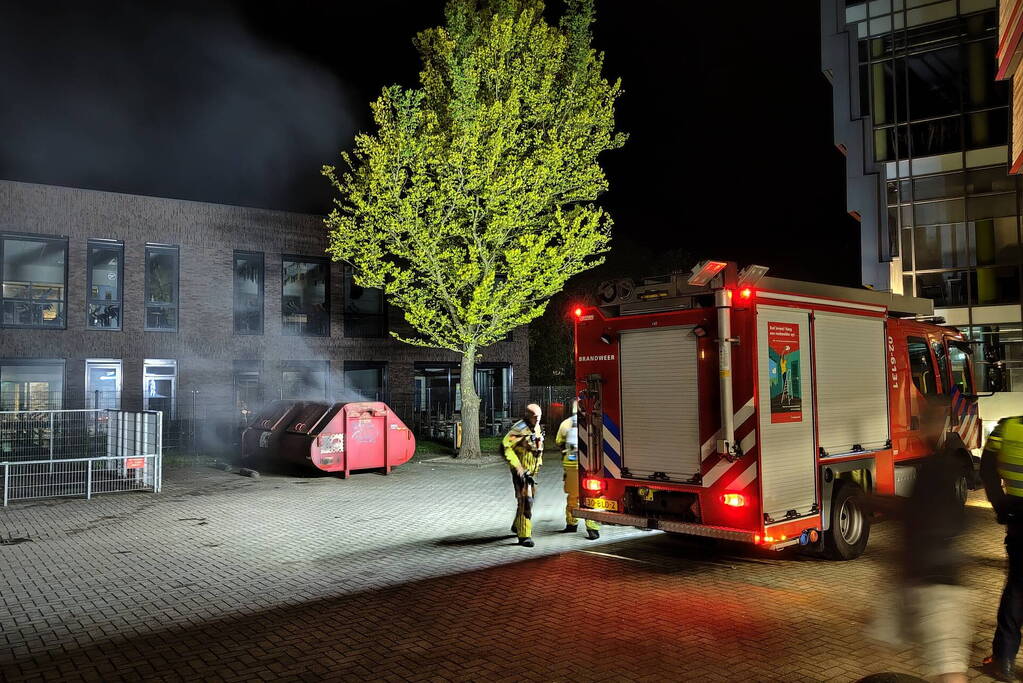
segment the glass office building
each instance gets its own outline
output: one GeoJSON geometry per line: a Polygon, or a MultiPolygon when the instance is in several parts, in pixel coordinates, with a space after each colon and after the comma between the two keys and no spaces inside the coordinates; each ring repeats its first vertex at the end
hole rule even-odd
{"type": "Polygon", "coordinates": [[[835,89],[836,144],[848,155],[849,212],[861,220],[864,285],[933,299],[937,314],[964,331],[976,345],[978,385],[987,390],[1023,390],[1023,334],[1021,330],[1020,181],[1009,172],[1009,87],[997,79],[998,11],[994,0],[822,0],[822,64],[835,89]]]}

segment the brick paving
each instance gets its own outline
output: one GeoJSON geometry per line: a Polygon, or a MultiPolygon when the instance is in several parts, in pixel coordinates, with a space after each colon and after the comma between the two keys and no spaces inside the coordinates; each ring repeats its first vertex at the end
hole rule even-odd
{"type": "MultiPolygon", "coordinates": [[[[911,651],[894,651],[864,640],[861,634],[874,600],[890,575],[885,563],[898,534],[892,525],[875,526],[868,554],[851,564],[752,552],[732,547],[710,548],[657,533],[611,528],[595,543],[555,532],[562,527],[559,470],[546,470],[535,512],[537,548],[519,548],[507,533],[514,507],[505,468],[462,469],[410,462],[389,477],[362,473],[349,480],[276,475],[254,480],[212,470],[168,470],[163,493],[24,503],[0,511],[0,533],[32,537],[32,542],[0,546],[0,680],[60,680],[295,680],[852,681],[872,672],[920,670],[911,651]]],[[[978,596],[974,665],[985,655],[1004,569],[1000,532],[974,493],[969,548],[974,563],[968,577],[978,596]]]]}

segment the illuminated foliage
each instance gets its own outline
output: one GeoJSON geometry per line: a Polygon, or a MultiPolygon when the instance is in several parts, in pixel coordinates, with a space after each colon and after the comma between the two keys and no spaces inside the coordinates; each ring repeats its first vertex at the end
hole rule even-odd
{"type": "MultiPolygon", "coordinates": [[[[332,257],[355,265],[355,279],[361,286],[382,288],[391,304],[401,309],[414,334],[398,337],[408,343],[454,350],[462,355],[462,379],[471,378],[479,351],[542,314],[548,301],[571,276],[601,262],[609,243],[610,217],[591,202],[608,187],[597,155],[623,145],[626,136],[614,131],[614,108],[621,86],[602,77],[603,55],[591,48],[592,0],[569,0],[557,27],[545,20],[543,0],[449,0],[444,25],[421,32],[415,40],[422,62],[419,88],[387,87],[371,106],[377,132],[357,135],[354,151],[343,155],[342,170],[327,166],[322,170],[337,190],[334,209],[327,219],[332,257]]],[[[478,455],[478,400],[471,381],[461,381],[466,456],[478,455]]]]}

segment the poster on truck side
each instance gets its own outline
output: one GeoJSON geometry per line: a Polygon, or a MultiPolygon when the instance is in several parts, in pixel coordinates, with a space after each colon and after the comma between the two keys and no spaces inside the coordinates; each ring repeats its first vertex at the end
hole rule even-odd
{"type": "Polygon", "coordinates": [[[794,323],[767,322],[770,383],[771,423],[785,423],[800,422],[802,418],[801,375],[801,359],[799,325],[794,323]]]}

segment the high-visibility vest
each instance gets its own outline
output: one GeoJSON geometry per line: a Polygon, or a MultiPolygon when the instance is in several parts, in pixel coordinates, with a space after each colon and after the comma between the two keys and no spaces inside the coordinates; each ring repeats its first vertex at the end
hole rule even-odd
{"type": "Polygon", "coordinates": [[[578,467],[578,415],[572,415],[560,424],[557,440],[561,442],[563,455],[562,460],[563,467],[578,467]]]}
{"type": "Polygon", "coordinates": [[[992,433],[991,438],[997,438],[1001,440],[998,450],[997,464],[999,476],[1002,478],[1006,494],[1023,497],[1023,421],[1019,418],[1010,418],[1002,420],[999,438],[992,433]]]}

